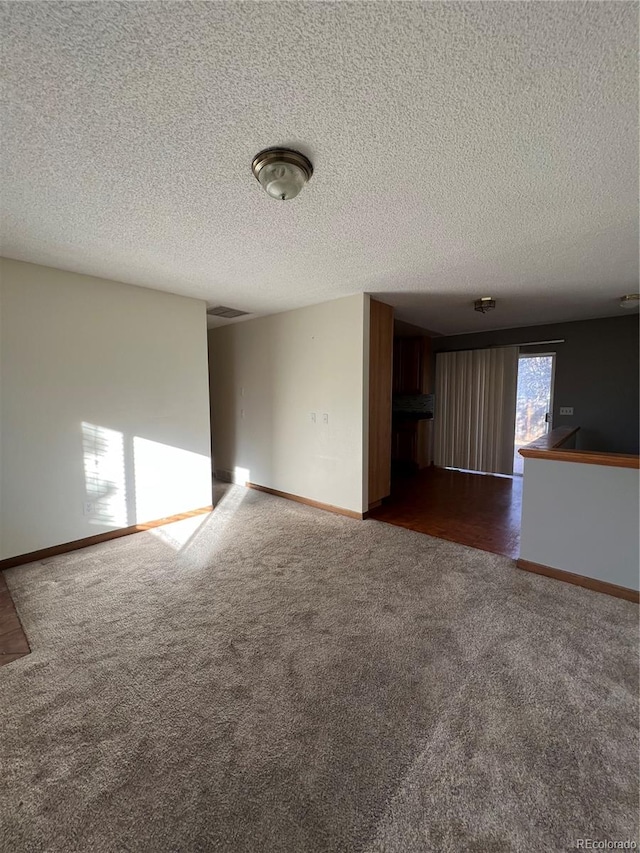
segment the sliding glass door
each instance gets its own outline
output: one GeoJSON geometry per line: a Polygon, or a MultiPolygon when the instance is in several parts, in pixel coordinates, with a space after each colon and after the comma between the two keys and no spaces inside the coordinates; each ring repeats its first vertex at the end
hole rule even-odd
{"type": "Polygon", "coordinates": [[[531,442],[551,429],[553,397],[553,384],[555,365],[555,354],[536,354],[534,355],[520,355],[518,361],[518,373],[516,403],[516,420],[514,450],[514,474],[523,474],[523,459],[518,452],[519,448],[531,442]]]}

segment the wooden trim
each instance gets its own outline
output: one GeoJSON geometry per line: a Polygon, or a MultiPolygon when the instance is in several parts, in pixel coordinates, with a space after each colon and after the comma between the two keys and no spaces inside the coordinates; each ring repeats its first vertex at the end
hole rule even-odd
{"type": "Polygon", "coordinates": [[[359,513],[348,509],[327,504],[296,495],[249,482],[245,485],[251,489],[259,491],[313,507],[359,520],[363,519],[363,513],[359,513]]]}
{"type": "Polygon", "coordinates": [[[136,533],[146,531],[161,526],[210,512],[214,509],[211,505],[190,511],[128,527],[97,534],[93,536],[8,558],[0,561],[0,571],[28,563],[38,561],[72,551],[77,550],[107,541],[136,533]]]}
{"type": "Polygon", "coordinates": [[[369,505],[367,510],[362,513],[362,520],[365,520],[369,518],[374,510],[382,506],[383,500],[378,500],[369,505]]]}
{"type": "Polygon", "coordinates": [[[369,305],[369,355],[368,400],[368,460],[367,464],[368,488],[368,500],[370,504],[389,496],[391,489],[392,400],[393,354],[393,324],[394,310],[392,306],[371,298],[369,305]]]}
{"type": "Polygon", "coordinates": [[[519,450],[519,453],[524,456],[530,455],[530,451],[534,450],[538,451],[549,451],[559,448],[578,432],[580,428],[576,427],[565,426],[556,428],[541,436],[519,450]]]}
{"type": "Polygon", "coordinates": [[[540,458],[558,461],[600,465],[612,467],[632,468],[636,469],[640,468],[640,456],[634,455],[571,449],[562,447],[568,440],[578,432],[579,427],[559,427],[544,435],[527,445],[519,449],[519,454],[526,458],[540,458]]]}
{"type": "Polygon", "coordinates": [[[554,461],[567,462],[636,469],[640,468],[640,456],[623,454],[596,452],[580,450],[540,450],[526,447],[520,449],[518,453],[527,458],[535,458],[550,459],[554,461]]]}
{"type": "Polygon", "coordinates": [[[515,564],[519,569],[539,574],[586,588],[591,590],[620,598],[636,603],[640,603],[640,595],[638,591],[574,573],[539,564],[523,559],[518,559],[515,564]]]}

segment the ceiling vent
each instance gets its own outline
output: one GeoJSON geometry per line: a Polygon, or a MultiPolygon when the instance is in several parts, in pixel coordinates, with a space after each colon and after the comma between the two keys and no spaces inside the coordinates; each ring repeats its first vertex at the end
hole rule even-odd
{"type": "Polygon", "coordinates": [[[248,312],[223,306],[219,306],[207,309],[207,315],[219,317],[227,319],[233,319],[238,317],[245,316],[251,312],[248,312]]]}

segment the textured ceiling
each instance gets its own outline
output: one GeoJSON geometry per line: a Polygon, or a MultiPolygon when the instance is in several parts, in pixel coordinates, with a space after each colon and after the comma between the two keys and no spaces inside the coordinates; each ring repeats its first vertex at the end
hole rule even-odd
{"type": "Polygon", "coordinates": [[[363,291],[384,294],[400,318],[444,334],[617,314],[619,295],[638,291],[638,5],[626,2],[402,3],[96,3],[14,2],[2,4],[5,86],[2,161],[2,251],[6,256],[189,295],[260,314],[289,309],[363,291]],[[250,162],[259,149],[278,144],[295,146],[313,159],[315,175],[296,200],[281,203],[268,199],[250,172],[250,162]],[[483,294],[498,299],[497,310],[485,316],[473,311],[472,301],[483,294]]]}

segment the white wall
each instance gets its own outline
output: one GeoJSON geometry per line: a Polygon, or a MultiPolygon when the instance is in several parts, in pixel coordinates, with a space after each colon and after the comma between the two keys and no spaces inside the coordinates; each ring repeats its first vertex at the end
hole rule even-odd
{"type": "Polygon", "coordinates": [[[0,358],[2,396],[1,425],[1,495],[0,558],[6,558],[211,504],[211,473],[205,302],[21,262],[1,259],[0,296],[1,303],[0,358]]]}
{"type": "Polygon", "coordinates": [[[234,473],[238,482],[247,481],[360,513],[366,507],[364,489],[364,326],[366,297],[359,295],[215,329],[209,331],[209,352],[211,383],[211,410],[214,469],[234,473]],[[316,423],[311,422],[311,413],[316,412],[316,423]],[[324,424],[325,412],[330,420],[324,424]]]}
{"type": "Polygon", "coordinates": [[[529,458],[525,458],[523,485],[521,541],[520,559],[526,560],[632,589],[638,589],[639,559],[639,471],[634,469],[529,458]]]}

